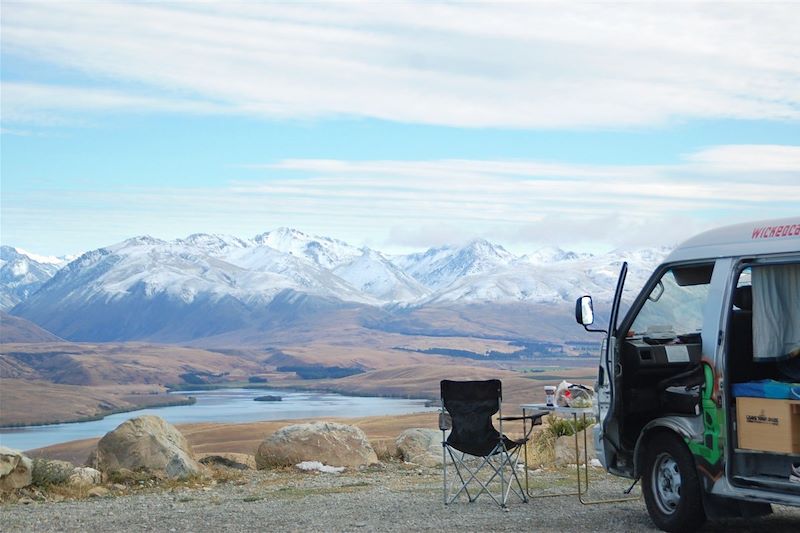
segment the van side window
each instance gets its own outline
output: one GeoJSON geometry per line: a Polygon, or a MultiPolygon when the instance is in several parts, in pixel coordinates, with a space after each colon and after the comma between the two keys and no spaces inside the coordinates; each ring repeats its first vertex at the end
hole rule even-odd
{"type": "Polygon", "coordinates": [[[654,286],[637,315],[631,327],[633,335],[665,336],[670,335],[675,336],[696,333],[701,330],[705,304],[708,297],[713,264],[674,267],[666,271],[654,286]]]}

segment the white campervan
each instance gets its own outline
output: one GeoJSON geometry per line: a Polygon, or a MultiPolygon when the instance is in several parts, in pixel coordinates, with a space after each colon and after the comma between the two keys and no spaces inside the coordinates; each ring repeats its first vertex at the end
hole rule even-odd
{"type": "Polygon", "coordinates": [[[652,275],[623,317],[619,308],[628,265],[623,265],[610,315],[608,331],[588,328],[594,322],[591,296],[580,297],[576,305],[576,320],[592,331],[602,331],[606,336],[602,349],[597,385],[595,437],[599,458],[609,472],[641,481],[647,509],[654,523],[665,531],[688,531],[697,528],[708,517],[761,515],[771,511],[771,504],[800,506],[800,217],[735,225],[703,233],[679,245],[652,275]]]}

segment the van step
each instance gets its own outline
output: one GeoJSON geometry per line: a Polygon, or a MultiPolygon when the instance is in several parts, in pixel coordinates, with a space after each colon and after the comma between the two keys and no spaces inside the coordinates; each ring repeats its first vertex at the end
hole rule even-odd
{"type": "Polygon", "coordinates": [[[778,452],[774,451],[756,450],[750,449],[736,448],[735,451],[738,454],[765,454],[779,456],[787,456],[798,457],[798,453],[778,452]]]}
{"type": "Polygon", "coordinates": [[[745,485],[771,489],[791,493],[800,494],[800,482],[793,482],[789,481],[788,476],[784,478],[775,476],[765,475],[759,475],[738,476],[734,476],[733,479],[736,485],[745,485]]]}

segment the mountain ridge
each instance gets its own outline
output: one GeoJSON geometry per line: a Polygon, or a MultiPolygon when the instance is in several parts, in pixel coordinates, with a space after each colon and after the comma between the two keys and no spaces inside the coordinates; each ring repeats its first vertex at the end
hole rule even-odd
{"type": "Polygon", "coordinates": [[[367,247],[358,248],[340,240],[309,235],[291,228],[281,228],[247,239],[226,235],[196,233],[171,242],[145,235],[87,252],[59,269],[23,297],[9,311],[31,321],[65,339],[91,341],[133,340],[144,339],[177,342],[243,329],[268,329],[277,324],[301,327],[319,313],[333,314],[349,309],[382,309],[390,315],[403,316],[404,310],[458,308],[489,304],[492,309],[514,304],[563,307],[586,292],[602,300],[611,298],[621,262],[632,259],[631,279],[640,285],[669,249],[616,250],[602,255],[579,254],[553,247],[520,257],[485,239],[475,239],[464,244],[435,247],[419,253],[391,257],[367,247]]]}

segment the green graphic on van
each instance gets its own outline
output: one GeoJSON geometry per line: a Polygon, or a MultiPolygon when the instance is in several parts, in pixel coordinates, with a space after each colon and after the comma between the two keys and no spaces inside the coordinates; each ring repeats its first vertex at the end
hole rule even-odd
{"type": "Polygon", "coordinates": [[[711,465],[715,465],[720,461],[722,454],[720,443],[721,426],[719,421],[720,415],[716,404],[711,397],[713,392],[714,378],[713,371],[709,365],[705,364],[703,366],[705,379],[701,403],[704,429],[703,434],[703,439],[701,443],[686,438],[687,444],[692,453],[697,456],[702,458],[711,465]]]}

